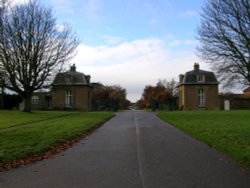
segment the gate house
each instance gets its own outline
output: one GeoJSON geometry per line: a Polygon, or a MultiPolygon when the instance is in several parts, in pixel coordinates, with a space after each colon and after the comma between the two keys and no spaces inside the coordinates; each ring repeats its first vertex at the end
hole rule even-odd
{"type": "Polygon", "coordinates": [[[76,68],[74,64],[73,66],[71,66],[69,71],[57,74],[53,83],[52,88],[52,103],[53,109],[65,109],[82,110],[86,111],[91,110],[91,97],[92,87],[90,81],[90,76],[76,71],[76,68]]]}
{"type": "Polygon", "coordinates": [[[179,109],[186,110],[208,109],[219,109],[218,88],[218,82],[216,77],[214,73],[212,72],[201,70],[199,65],[200,64],[196,63],[194,64],[194,68],[192,71],[186,72],[183,76],[182,73],[179,77],[179,83],[178,87],[179,97],[179,109]]]}

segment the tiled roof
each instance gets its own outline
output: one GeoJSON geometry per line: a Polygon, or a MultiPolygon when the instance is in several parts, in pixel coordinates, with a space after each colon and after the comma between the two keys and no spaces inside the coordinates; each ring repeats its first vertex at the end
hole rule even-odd
{"type": "Polygon", "coordinates": [[[54,80],[53,85],[90,85],[90,76],[88,75],[83,74],[83,73],[75,71],[75,67],[71,68],[71,70],[66,72],[60,73],[57,74],[54,80]]]}
{"type": "Polygon", "coordinates": [[[249,87],[245,89],[244,88],[243,92],[250,92],[250,87],[249,87]]]}
{"type": "Polygon", "coordinates": [[[202,83],[197,81],[197,76],[205,76],[204,83],[209,84],[218,84],[218,82],[213,72],[206,71],[202,70],[192,70],[194,71],[190,71],[185,74],[183,81],[183,83],[188,84],[193,84],[200,83],[198,84],[202,83]]]}
{"type": "Polygon", "coordinates": [[[211,85],[215,85],[219,84],[215,75],[213,72],[203,70],[199,69],[199,65],[195,63],[194,70],[185,73],[185,75],[181,76],[183,78],[180,81],[179,85],[211,85]]]}

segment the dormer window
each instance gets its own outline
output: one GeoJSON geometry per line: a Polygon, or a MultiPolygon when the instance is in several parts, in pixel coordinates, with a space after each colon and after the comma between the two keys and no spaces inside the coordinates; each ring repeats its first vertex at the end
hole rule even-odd
{"type": "Polygon", "coordinates": [[[66,83],[68,83],[72,82],[72,76],[68,76],[67,78],[66,76],[66,83]]]}
{"type": "Polygon", "coordinates": [[[203,75],[197,75],[197,82],[205,82],[205,76],[203,75]]]}
{"type": "Polygon", "coordinates": [[[31,101],[32,104],[38,104],[39,102],[39,97],[37,96],[32,96],[31,101]]]}

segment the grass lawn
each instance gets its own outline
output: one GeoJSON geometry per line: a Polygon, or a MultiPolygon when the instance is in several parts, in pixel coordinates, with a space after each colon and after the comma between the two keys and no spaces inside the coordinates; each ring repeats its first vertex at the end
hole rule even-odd
{"type": "Polygon", "coordinates": [[[14,111],[4,110],[0,110],[0,130],[5,128],[18,126],[20,125],[32,123],[45,120],[52,118],[55,118],[63,116],[69,115],[72,113],[77,113],[75,112],[56,111],[37,111],[30,113],[24,113],[20,111],[14,111]]]}
{"type": "Polygon", "coordinates": [[[189,134],[204,142],[220,151],[221,151],[227,154],[244,165],[250,168],[250,111],[183,111],[179,112],[159,112],[158,116],[167,122],[189,134]]]}
{"type": "Polygon", "coordinates": [[[103,123],[109,119],[113,116],[113,112],[69,112],[39,111],[28,114],[26,113],[15,111],[0,111],[0,159],[0,163],[22,158],[41,153],[46,151],[50,148],[66,141],[82,135],[94,127],[103,123]],[[11,129],[1,129],[1,128],[12,127],[11,129]],[[26,124],[22,126],[15,126],[22,124],[26,124]]]}

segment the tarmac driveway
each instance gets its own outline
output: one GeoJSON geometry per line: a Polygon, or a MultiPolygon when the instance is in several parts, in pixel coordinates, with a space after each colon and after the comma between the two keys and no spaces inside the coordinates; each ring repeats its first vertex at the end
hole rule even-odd
{"type": "Polygon", "coordinates": [[[139,111],[128,111],[121,112],[91,135],[75,146],[53,157],[55,158],[42,161],[16,169],[0,173],[0,187],[3,188],[197,188],[250,188],[250,174],[239,166],[238,164],[221,153],[194,139],[159,119],[154,113],[139,111]]]}

